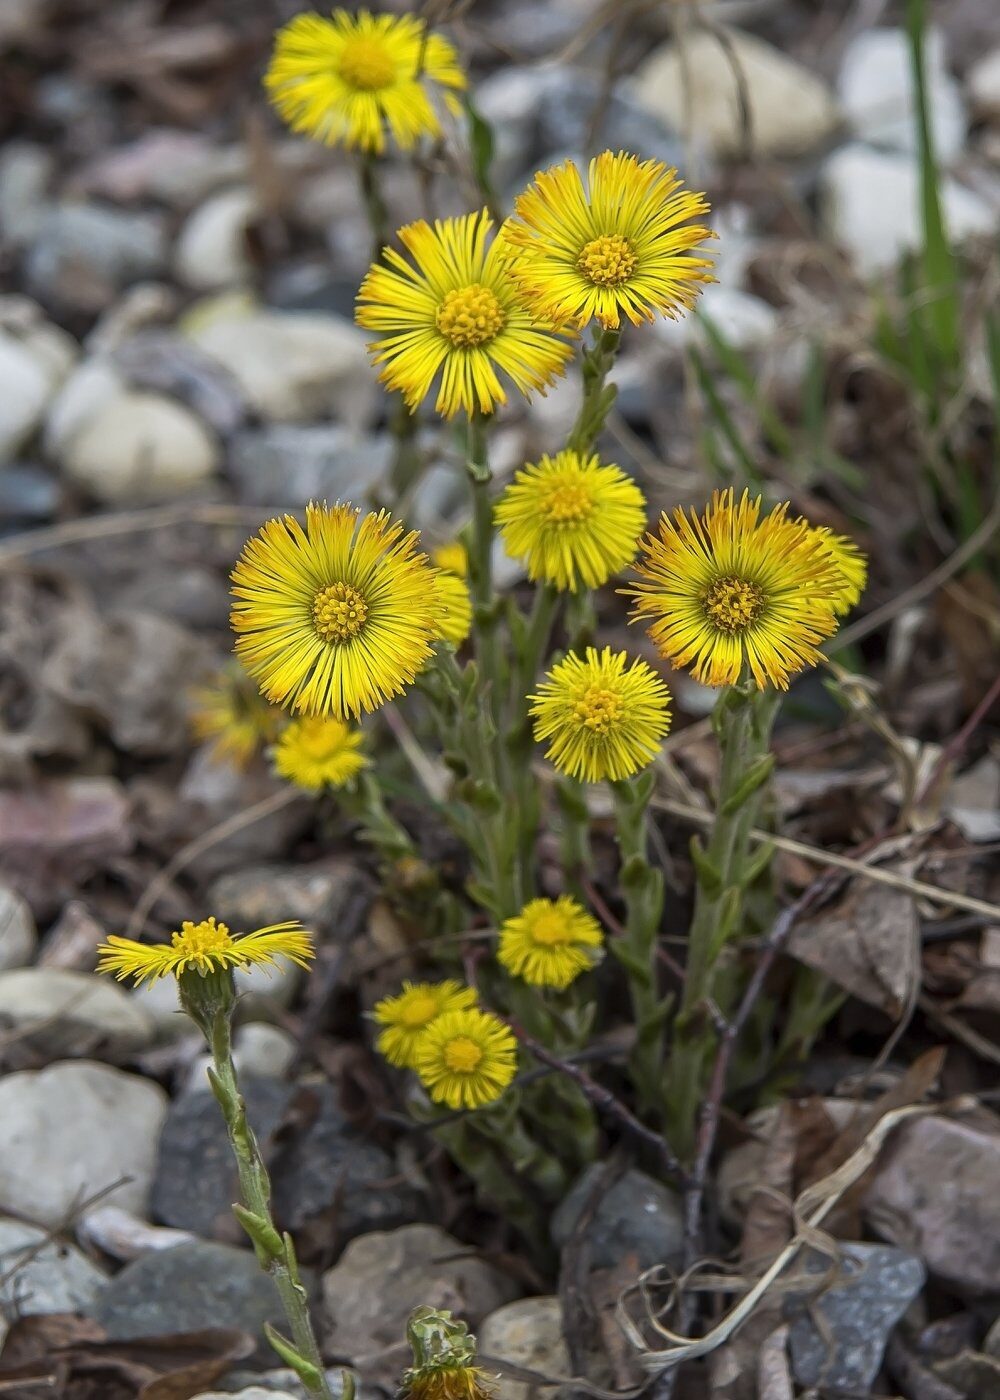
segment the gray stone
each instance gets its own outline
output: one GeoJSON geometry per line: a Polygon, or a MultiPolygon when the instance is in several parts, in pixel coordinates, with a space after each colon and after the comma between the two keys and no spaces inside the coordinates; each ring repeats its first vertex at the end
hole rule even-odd
{"type": "Polygon", "coordinates": [[[539,130],[542,152],[571,151],[587,158],[605,149],[624,150],[643,159],[656,159],[671,167],[682,162],[682,147],[676,135],[664,124],[659,115],[637,102],[627,85],[619,85],[608,98],[598,132],[591,134],[593,115],[601,99],[601,82],[595,74],[572,68],[561,68],[554,71],[542,86],[539,113],[539,130]]]}
{"type": "Polygon", "coordinates": [[[247,233],[249,225],[260,213],[259,203],[252,190],[243,185],[214,193],[191,214],[180,231],[175,250],[175,269],[180,280],[186,285],[197,290],[214,290],[247,282],[252,276],[253,268],[247,251],[247,233]]]}
{"type": "Polygon", "coordinates": [[[147,1047],[153,1040],[155,1028],[152,1018],[114,981],[85,972],[53,967],[21,967],[0,973],[0,1027],[16,1032],[18,1044],[50,1058],[100,1054],[103,1059],[122,1060],[147,1047]]]}
{"type": "MultiPolygon", "coordinates": [[[[74,1246],[52,1238],[44,1231],[16,1220],[0,1219],[0,1318],[86,1311],[94,1305],[107,1282],[105,1274],[74,1246]]],[[[0,1340],[7,1326],[0,1319],[0,1340]]]]}
{"type": "MultiPolygon", "coordinates": [[[[595,1268],[613,1268],[629,1255],[637,1255],[639,1268],[646,1269],[661,1264],[672,1265],[679,1259],[683,1244],[683,1219],[676,1195],[658,1181],[636,1169],[628,1169],[602,1196],[584,1236],[590,1247],[589,1264],[595,1268]]],[[[563,1248],[569,1239],[601,1168],[595,1163],[580,1176],[554,1213],[551,1224],[552,1237],[558,1247],[563,1248]]]]}
{"type": "Polygon", "coordinates": [[[132,282],[155,275],[162,269],[165,256],[164,222],[158,215],[133,213],[97,203],[64,201],[47,207],[26,260],[26,275],[29,286],[41,301],[81,312],[93,313],[103,310],[116,293],[132,282]]]}
{"type": "Polygon", "coordinates": [[[0,464],[10,461],[35,434],[41,425],[47,407],[71,369],[77,353],[76,343],[59,328],[46,321],[37,305],[25,297],[0,298],[0,379],[5,389],[0,402],[0,464]]]}
{"type": "Polygon", "coordinates": [[[390,433],[363,438],[338,425],[278,425],[239,434],[231,446],[230,469],[239,499],[248,504],[299,506],[313,500],[333,502],[344,500],[363,506],[384,478],[396,447],[390,433]]]}
{"type": "Polygon", "coordinates": [[[233,1058],[240,1075],[279,1079],[284,1078],[294,1059],[297,1047],[294,1039],[285,1030],[262,1022],[253,1022],[239,1027],[234,1035],[233,1058]]]}
{"type": "Polygon", "coordinates": [[[55,164],[54,154],[42,146],[25,141],[11,140],[6,143],[0,155],[0,240],[10,249],[17,250],[28,246],[37,235],[45,207],[45,195],[55,164]]]}
{"type": "Polygon", "coordinates": [[[200,1330],[207,1326],[242,1329],[263,1340],[263,1323],[271,1322],[280,1328],[285,1324],[280,1299],[273,1281],[261,1270],[252,1251],[203,1240],[144,1255],[124,1267],[111,1282],[90,1314],[105,1328],[111,1341],[200,1330]]]}
{"type": "Polygon", "coordinates": [[[496,1392],[498,1400],[529,1400],[533,1395],[542,1400],[557,1395],[556,1386],[535,1386],[502,1374],[502,1362],[551,1376],[566,1377],[572,1372],[563,1334],[560,1300],[553,1296],[539,1296],[520,1299],[503,1306],[485,1319],[478,1329],[479,1352],[488,1371],[496,1363],[501,1369],[496,1392]]]}
{"type": "Polygon", "coordinates": [[[7,886],[0,886],[0,971],[22,967],[31,962],[38,941],[34,919],[27,903],[17,891],[7,886]]]}
{"type": "MultiPolygon", "coordinates": [[[[203,1393],[193,1400],[310,1400],[300,1380],[290,1368],[278,1368],[262,1372],[238,1370],[230,1371],[217,1383],[225,1388],[203,1393]]],[[[326,1370],[326,1379],[335,1400],[343,1394],[343,1367],[331,1367],[326,1370]]]]}
{"type": "Polygon", "coordinates": [[[977,60],[969,71],[967,80],[971,98],[976,111],[995,122],[1000,116],[1000,44],[985,55],[977,60]]]}
{"type": "Polygon", "coordinates": [[[159,1085],[91,1061],[60,1062],[37,1072],[18,1072],[0,1079],[0,1208],[43,1225],[58,1226],[85,1200],[120,1182],[101,1202],[111,1202],[140,1214],[144,1213],[155,1162],[157,1140],[166,1111],[166,1096],[159,1085]]]}
{"type": "MultiPolygon", "coordinates": [[[[837,86],[841,106],[856,136],[874,146],[915,154],[918,150],[918,126],[915,107],[911,44],[904,28],[868,28],[857,34],[844,51],[837,86]]],[[[948,164],[962,152],[968,124],[960,86],[947,70],[943,33],[930,26],[924,37],[924,59],[928,106],[936,158],[948,164]]]]}
{"type": "Polygon", "coordinates": [[[8,465],[0,474],[0,533],[5,532],[10,525],[19,528],[27,524],[45,523],[53,519],[59,507],[61,496],[59,484],[50,472],[33,465],[8,465]]]}
{"type": "Polygon", "coordinates": [[[519,1292],[513,1281],[437,1226],[416,1224],[388,1232],[378,1231],[358,1237],[348,1245],[336,1266],[323,1275],[325,1341],[332,1353],[352,1359],[365,1357],[400,1343],[411,1309],[422,1304],[451,1311],[477,1330],[481,1320],[519,1292]]]}
{"type": "Polygon", "coordinates": [[[824,1394],[866,1395],[879,1372],[891,1331],[923,1287],[926,1272],[918,1256],[890,1247],[837,1241],[838,1261],[811,1250],[800,1261],[804,1273],[816,1276],[816,1289],[791,1295],[784,1301],[785,1315],[790,1321],[790,1349],[795,1379],[804,1386],[820,1388],[824,1394]],[[836,1270],[831,1283],[824,1282],[829,1270],[836,1270]]]}
{"type": "Polygon", "coordinates": [[[212,882],[207,897],[207,904],[215,914],[232,928],[246,932],[286,919],[297,919],[320,940],[336,938],[341,910],[356,878],[356,865],[348,858],[332,858],[307,865],[259,864],[226,873],[212,882]]]}

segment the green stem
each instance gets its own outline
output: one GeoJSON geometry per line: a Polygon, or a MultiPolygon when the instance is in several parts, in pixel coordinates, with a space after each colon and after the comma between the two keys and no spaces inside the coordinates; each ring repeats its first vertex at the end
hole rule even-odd
{"type": "Polygon", "coordinates": [[[510,718],[506,741],[509,774],[513,799],[508,808],[508,818],[515,826],[514,840],[523,891],[532,889],[535,846],[537,838],[540,808],[539,794],[532,770],[532,730],[529,712],[529,698],[540,670],[561,597],[555,588],[546,583],[536,589],[531,613],[525,626],[520,614],[515,614],[521,625],[514,629],[510,718]]]}
{"type": "Polygon", "coordinates": [[[358,156],[357,167],[360,193],[373,239],[372,262],[378,262],[383,249],[389,243],[389,217],[382,193],[378,172],[377,157],[370,153],[363,153],[358,156]]]}
{"type": "Polygon", "coordinates": [[[500,661],[498,641],[498,609],[492,582],[493,510],[490,490],[492,475],[488,462],[486,421],[480,413],[474,412],[468,418],[466,465],[472,500],[472,546],[469,552],[469,582],[475,609],[474,643],[482,680],[486,688],[489,707],[499,730],[500,684],[500,661]]]}
{"type": "Polygon", "coordinates": [[[584,352],[582,361],[583,399],[576,421],[566,443],[566,449],[585,455],[591,452],[615,400],[617,387],[606,384],[607,376],[612,368],[619,348],[621,334],[619,330],[605,330],[595,327],[592,345],[584,352]]]}
{"type": "Polygon", "coordinates": [[[589,816],[584,785],[577,780],[566,777],[558,777],[556,785],[556,796],[560,812],[560,840],[563,870],[568,884],[578,898],[584,899],[582,884],[584,876],[592,867],[589,816]]]}

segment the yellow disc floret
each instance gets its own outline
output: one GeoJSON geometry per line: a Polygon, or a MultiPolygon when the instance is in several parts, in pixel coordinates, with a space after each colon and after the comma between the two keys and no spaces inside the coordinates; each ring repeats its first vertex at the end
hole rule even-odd
{"type": "Polygon", "coordinates": [[[482,345],[494,339],[506,323],[504,312],[495,294],[487,287],[476,283],[469,286],[448,291],[437,309],[435,318],[438,330],[457,348],[468,348],[482,345]]]}

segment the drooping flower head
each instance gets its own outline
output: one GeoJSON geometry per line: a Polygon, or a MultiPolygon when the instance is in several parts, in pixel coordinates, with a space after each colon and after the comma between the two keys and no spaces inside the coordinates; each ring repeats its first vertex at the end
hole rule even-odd
{"type": "Polygon", "coordinates": [[[448,979],[438,983],[414,983],[404,980],[400,994],[380,1000],[373,1009],[374,1019],[385,1028],[378,1036],[375,1047],[390,1063],[398,1067],[415,1068],[419,1038],[435,1020],[445,1012],[464,1010],[475,1007],[476,992],[453,979],[448,979]]]}
{"type": "Polygon", "coordinates": [[[407,1337],[413,1353],[413,1365],[405,1371],[397,1400],[488,1400],[494,1392],[482,1370],[476,1366],[476,1340],[463,1321],[453,1317],[450,1311],[420,1305],[411,1315],[407,1324],[407,1337]]]}
{"type": "Polygon", "coordinates": [[[632,155],[607,151],[590,161],[587,187],[572,160],[536,175],[534,183],[514,200],[515,214],[503,227],[502,238],[515,257],[511,266],[527,298],[541,316],[583,327],[595,318],[605,328],[618,328],[622,315],[636,326],[659,315],[674,317],[692,308],[702,284],[711,281],[711,261],[697,251],[699,244],[714,236],[708,228],[688,221],[709,211],[704,195],[685,190],[675,171],[654,160],[640,161],[632,155]]]}
{"type": "Polygon", "coordinates": [[[711,687],[737,684],[746,667],[759,689],[769,684],[787,690],[790,676],[818,660],[817,645],[836,631],[834,600],[843,593],[844,577],[823,537],[803,520],[788,520],[787,505],[779,505],[761,520],[761,501],[745,492],[737,504],[731,488],[715,494],[703,515],[678,509],[661,517],[657,535],[647,535],[637,570],[643,581],[624,592],[636,600],[634,619],[648,619],[648,632],[661,654],[679,666],[689,667],[695,679],[711,687]]]}
{"type": "Polygon", "coordinates": [[[510,1029],[494,1014],[477,1009],[446,1011],[434,1020],[420,1036],[416,1049],[416,1070],[431,1099],[452,1109],[475,1109],[498,1099],[516,1074],[516,1041],[510,1029]]]}
{"type": "Polygon", "coordinates": [[[439,546],[431,552],[432,562],[441,570],[452,573],[463,579],[468,577],[468,552],[464,543],[458,539],[454,539],[439,546]]]}
{"type": "Polygon", "coordinates": [[[440,568],[435,571],[434,583],[438,605],[438,635],[453,646],[460,647],[471,631],[473,617],[473,604],[468,586],[458,574],[440,568]]]}
{"type": "Polygon", "coordinates": [[[225,667],[211,682],[192,691],[193,710],[191,716],[191,727],[197,739],[211,742],[212,756],[239,769],[244,768],[257,753],[276,738],[284,721],[283,713],[265,700],[242,666],[235,662],[225,667]]]}
{"type": "Polygon", "coordinates": [[[507,266],[507,257],[498,241],[488,242],[492,222],[485,211],[428,223],[422,220],[401,228],[397,235],[410,260],[391,247],[384,249],[385,265],[373,264],[360,287],[356,317],[358,324],[379,334],[368,348],[384,385],[401,393],[412,412],[427,396],[438,378],[435,409],[447,419],[461,411],[490,413],[507,398],[500,376],[505,376],[523,394],[545,390],[564,370],[573,347],[554,333],[552,327],[529,313],[507,266]]]}
{"type": "Polygon", "coordinates": [[[633,560],[645,523],[645,500],[637,485],[615,464],[601,464],[597,454],[587,456],[567,449],[552,457],[543,455],[537,464],[527,464],[505,489],[494,511],[508,555],[523,560],[531,581],[544,581],[563,591],[599,587],[633,560]]]}
{"type": "Polygon", "coordinates": [[[535,741],[548,742],[546,757],[565,775],[589,782],[622,780],[649,764],[670,726],[669,689],[644,660],[636,659],[629,665],[626,653],[588,647],[583,658],[572,653],[552,668],[531,700],[535,741]]]}
{"type": "Polygon", "coordinates": [[[540,898],[528,902],[518,915],[505,921],[500,930],[498,960],[512,974],[535,986],[565,988],[581,973],[593,967],[603,940],[601,926],[580,904],[567,894],[555,900],[540,898]]]}
{"type": "Polygon", "coordinates": [[[836,534],[827,527],[816,527],[815,532],[824,542],[843,579],[843,586],[832,596],[833,608],[838,617],[850,611],[859,601],[867,581],[868,568],[866,556],[855,542],[846,536],[836,534]]]}
{"type": "Polygon", "coordinates": [[[336,9],[329,19],[314,13],[301,13],[277,32],[273,56],[264,81],[271,103],[291,129],[325,143],[375,153],[384,152],[387,133],[401,150],[410,150],[421,137],[437,138],[442,130],[433,100],[439,93],[453,113],[461,110],[453,94],[468,85],[453,45],[439,34],[428,33],[423,20],[412,14],[395,15],[336,9]]]}
{"type": "Polygon", "coordinates": [[[291,515],[268,521],[245,546],[232,574],[234,602],[231,617],[238,657],[269,699],[301,714],[346,718],[375,710],[405,689],[428,659],[438,625],[434,571],[423,554],[417,553],[418,538],[384,512],[364,514],[349,505],[312,505],[307,506],[305,528],[291,515]]]}
{"type": "Polygon", "coordinates": [[[368,765],[368,758],[361,752],[362,734],[343,721],[332,717],[314,716],[294,720],[286,726],[274,749],[274,762],[277,773],[307,791],[318,792],[325,788],[339,788],[348,783],[368,765]]]}
{"type": "Polygon", "coordinates": [[[285,921],[245,934],[232,935],[225,924],[210,917],[198,923],[183,921],[180,931],[172,932],[170,943],[146,944],[112,934],[98,948],[97,972],[114,974],[119,981],[132,977],[137,985],[147,982],[151,984],[169,974],[180,980],[190,973],[204,978],[230,969],[257,965],[272,969],[282,957],[305,969],[314,955],[311,936],[298,921],[285,921]]]}

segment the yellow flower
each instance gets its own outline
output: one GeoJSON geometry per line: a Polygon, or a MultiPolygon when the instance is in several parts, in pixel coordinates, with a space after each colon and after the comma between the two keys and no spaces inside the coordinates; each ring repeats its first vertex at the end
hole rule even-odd
{"type": "Polygon", "coordinates": [[[552,458],[544,454],[538,464],[527,464],[504,491],[494,511],[508,555],[524,561],[530,580],[548,582],[565,591],[599,587],[633,560],[645,522],[645,500],[637,485],[615,464],[600,464],[597,454],[587,457],[567,449],[552,458]]]}
{"type": "Polygon", "coordinates": [[[714,494],[703,516],[678,510],[661,517],[658,536],[647,535],[637,570],[645,581],[624,592],[637,599],[634,618],[652,618],[648,633],[663,656],[680,666],[689,666],[695,679],[710,686],[735,685],[747,667],[759,689],[769,684],[787,690],[790,675],[818,660],[816,645],[836,631],[834,600],[844,590],[844,577],[823,538],[803,520],[788,520],[787,505],[780,505],[760,520],[761,501],[745,492],[737,505],[731,488],[714,494]]]}
{"type": "Polygon", "coordinates": [[[463,579],[468,577],[468,552],[465,545],[461,541],[456,539],[441,545],[432,552],[432,562],[441,570],[452,573],[463,579]]]}
{"type": "Polygon", "coordinates": [[[637,659],[627,668],[627,654],[588,647],[584,659],[572,653],[554,667],[542,683],[539,694],[530,697],[536,741],[550,741],[546,755],[560,772],[588,782],[623,780],[649,763],[670,726],[669,691],[664,683],[643,660],[637,659]]]}
{"type": "Polygon", "coordinates": [[[410,410],[416,410],[440,375],[435,407],[447,419],[461,411],[490,413],[507,399],[498,374],[504,374],[523,395],[546,388],[564,371],[573,348],[528,313],[507,267],[507,257],[498,240],[487,245],[492,222],[485,211],[429,224],[422,220],[399,229],[398,237],[413,263],[391,247],[383,251],[387,266],[373,264],[361,286],[356,317],[358,324],[380,334],[368,347],[383,384],[402,393],[410,410]]]}
{"type": "Polygon", "coordinates": [[[247,542],[233,572],[232,625],[237,634],[236,652],[267,698],[303,714],[344,718],[372,711],[403,691],[428,660],[438,627],[434,572],[423,554],[416,553],[417,533],[408,533],[385,512],[364,515],[349,505],[324,506],[307,505],[305,529],[290,515],[264,523],[258,535],[247,542]]]}
{"type": "Polygon", "coordinates": [[[494,1014],[477,1009],[447,1011],[433,1021],[420,1037],[416,1051],[416,1070],[431,1099],[452,1109],[475,1109],[498,1099],[516,1074],[516,1041],[510,1029],[494,1014]]]}
{"type": "Polygon", "coordinates": [[[532,985],[564,989],[580,974],[594,965],[604,937],[599,924],[583,907],[567,894],[554,901],[542,898],[529,901],[517,916],[507,920],[501,927],[498,960],[511,973],[532,985]]]}
{"type": "Polygon", "coordinates": [[[284,730],[274,750],[275,767],[279,775],[309,791],[317,792],[326,787],[338,788],[345,785],[368,765],[368,760],[361,751],[362,734],[341,720],[330,717],[306,717],[291,722],[284,730]]]}
{"type": "Polygon", "coordinates": [[[172,932],[170,944],[146,944],[114,935],[98,947],[98,972],[114,974],[119,981],[132,977],[137,985],[155,982],[167,974],[179,979],[186,973],[196,973],[203,977],[217,971],[253,965],[276,967],[278,958],[285,958],[305,969],[314,956],[311,935],[302,929],[299,921],[285,921],[242,935],[231,935],[227,926],[210,917],[198,923],[184,921],[179,932],[172,932]]]}
{"type": "Polygon", "coordinates": [[[263,83],[276,110],[292,129],[326,143],[380,154],[386,147],[386,128],[399,149],[410,150],[422,136],[439,137],[442,129],[432,99],[440,90],[449,109],[456,114],[461,109],[451,91],[464,89],[468,83],[452,43],[434,33],[428,34],[423,20],[414,15],[373,14],[363,9],[354,14],[337,8],[329,19],[314,13],[301,13],[276,33],[274,53],[263,83]]]}
{"type": "Polygon", "coordinates": [[[398,1067],[415,1068],[418,1042],[429,1026],[444,1013],[469,1009],[475,1006],[476,992],[452,978],[438,983],[414,983],[404,980],[401,994],[378,1001],[373,1010],[374,1019],[386,1028],[378,1036],[375,1047],[390,1063],[398,1067]]]}
{"type": "Polygon", "coordinates": [[[683,189],[676,171],[654,160],[640,161],[632,155],[607,151],[589,162],[588,190],[572,160],[538,174],[533,185],[514,200],[515,214],[503,227],[501,238],[516,256],[511,267],[538,315],[584,327],[594,317],[606,328],[618,328],[622,314],[634,324],[652,320],[657,313],[674,318],[692,308],[702,283],[711,282],[711,261],[691,250],[715,235],[708,228],[686,222],[709,211],[704,195],[683,189]]]}
{"type": "Polygon", "coordinates": [[[243,668],[237,662],[224,668],[213,681],[192,691],[193,710],[190,724],[198,740],[211,740],[214,758],[228,761],[236,769],[243,769],[261,749],[276,738],[284,718],[280,710],[266,702],[243,668]]]}
{"type": "Polygon", "coordinates": [[[476,1341],[463,1321],[455,1319],[450,1312],[421,1305],[411,1315],[407,1324],[407,1336],[413,1352],[413,1365],[404,1372],[397,1400],[491,1400],[494,1389],[482,1370],[476,1366],[476,1341]]]}
{"type": "Polygon", "coordinates": [[[437,597],[438,613],[437,631],[439,636],[455,647],[460,647],[470,633],[473,617],[472,599],[466,583],[456,574],[439,568],[436,572],[434,582],[437,597]]]}
{"type": "Polygon", "coordinates": [[[867,558],[855,542],[846,536],[834,534],[828,527],[816,527],[815,532],[824,542],[843,579],[842,587],[835,592],[832,598],[834,612],[839,616],[846,614],[858,603],[867,581],[867,558]]]}

